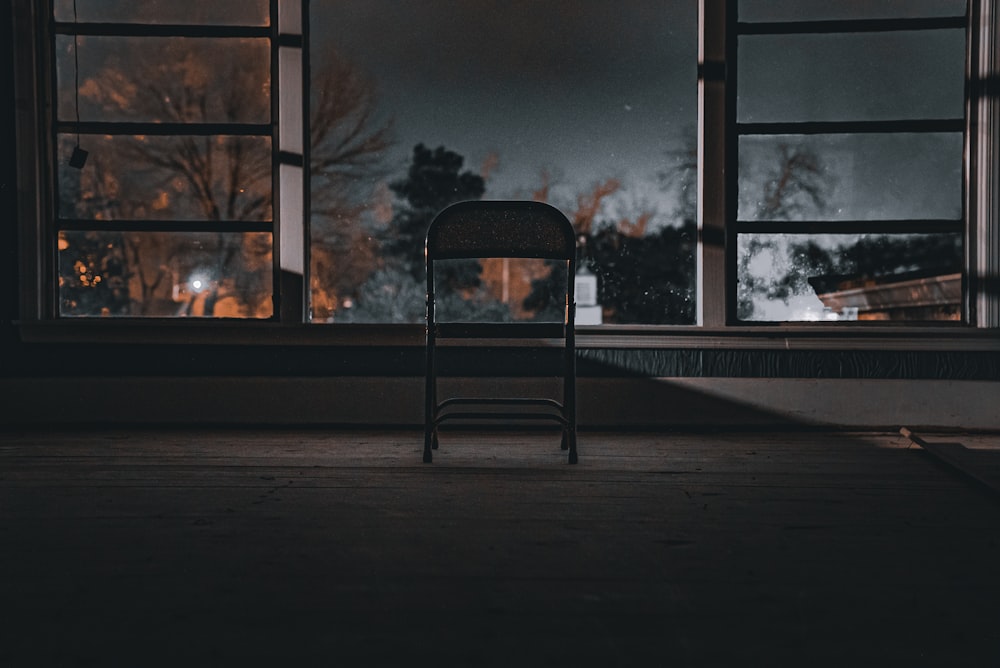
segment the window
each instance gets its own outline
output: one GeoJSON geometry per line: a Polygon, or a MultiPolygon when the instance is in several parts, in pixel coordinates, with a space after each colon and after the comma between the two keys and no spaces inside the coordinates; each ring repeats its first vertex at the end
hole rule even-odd
{"type": "MultiPolygon", "coordinates": [[[[514,3],[371,0],[361,3],[343,0],[311,3],[312,141],[312,314],[315,322],[423,322],[423,236],[435,211],[460,199],[539,199],[556,205],[573,220],[580,237],[583,270],[596,276],[597,289],[584,322],[612,324],[694,324],[696,295],[696,2],[518,2],[514,3]]],[[[498,260],[468,264],[452,273],[449,285],[457,297],[454,317],[538,318],[550,311],[549,268],[542,261],[498,260]]]]}
{"type": "Polygon", "coordinates": [[[274,135],[272,121],[272,36],[268,2],[146,2],[124,3],[60,0],[53,5],[54,173],[55,314],[61,317],[116,316],[270,318],[274,313],[274,135]]]}
{"type": "MultiPolygon", "coordinates": [[[[19,115],[19,173],[39,192],[22,214],[25,321],[221,318],[294,324],[421,323],[423,316],[422,242],[431,215],[455,199],[536,198],[564,209],[579,231],[583,324],[609,325],[594,336],[657,334],[656,325],[690,325],[734,336],[788,322],[819,321],[839,333],[845,321],[918,322],[1000,327],[997,204],[996,0],[849,1],[724,0],[483,3],[304,0],[173,1],[15,0],[16,26],[37,42],[16,48],[18,95],[35,113],[19,115]],[[698,41],[719,43],[700,55],[698,41]]],[[[453,317],[546,318],[551,268],[539,261],[498,261],[455,267],[451,273],[453,317]]]]}
{"type": "Polygon", "coordinates": [[[736,28],[737,76],[735,110],[737,179],[728,186],[736,190],[735,218],[729,228],[729,262],[737,282],[729,303],[739,321],[881,320],[900,321],[965,320],[964,278],[966,221],[964,208],[966,47],[967,23],[965,2],[875,3],[790,3],[741,0],[736,28]]]}

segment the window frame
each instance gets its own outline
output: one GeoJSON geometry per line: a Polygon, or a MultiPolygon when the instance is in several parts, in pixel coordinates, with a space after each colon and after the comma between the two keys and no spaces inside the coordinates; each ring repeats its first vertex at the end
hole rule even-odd
{"type": "MultiPolygon", "coordinates": [[[[28,327],[58,323],[69,332],[95,319],[109,325],[104,319],[69,317],[59,314],[58,259],[54,241],[61,231],[190,232],[261,233],[270,234],[272,254],[272,315],[267,318],[237,318],[242,323],[302,322],[305,311],[304,285],[308,284],[308,267],[300,258],[308,253],[308,236],[302,212],[308,210],[308,194],[302,174],[308,159],[308,114],[304,109],[282,108],[282,89],[308,93],[307,28],[307,0],[269,0],[267,25],[189,24],[56,21],[52,1],[16,0],[13,8],[16,40],[15,51],[19,63],[30,58],[32,76],[15,79],[18,109],[32,109],[34,114],[18,114],[18,171],[23,190],[30,182],[31,197],[19,201],[24,279],[19,321],[28,327]],[[124,136],[242,136],[266,138],[270,143],[271,216],[269,220],[225,221],[185,220],[120,220],[102,221],[58,216],[58,169],[54,159],[60,136],[77,134],[124,136]],[[56,60],[55,52],[57,36],[268,40],[269,118],[261,122],[212,122],[178,123],[64,120],[57,117],[56,60]]],[[[176,318],[131,316],[114,319],[123,328],[142,322],[165,325],[176,318]]],[[[225,318],[187,319],[191,328],[229,320],[225,318]]]]}
{"type": "MultiPolygon", "coordinates": [[[[967,107],[960,118],[921,118],[917,119],[743,122],[738,117],[740,37],[868,35],[884,35],[901,31],[916,32],[962,29],[966,36],[966,81],[969,77],[969,22],[967,2],[967,15],[930,18],[888,18],[743,22],[738,15],[730,16],[729,61],[734,67],[730,71],[731,80],[727,102],[729,142],[727,160],[731,177],[726,184],[726,196],[730,204],[727,221],[727,266],[731,274],[727,294],[727,322],[755,326],[757,321],[741,320],[738,315],[738,239],[740,235],[760,234],[765,235],[781,234],[804,238],[817,234],[961,234],[964,250],[968,246],[967,205],[968,164],[963,160],[961,212],[957,219],[777,220],[746,220],[739,217],[740,154],[742,137],[795,136],[799,137],[820,136],[842,137],[847,135],[961,133],[965,145],[969,140],[967,107]]],[[[967,281],[963,277],[962,322],[939,321],[932,324],[943,327],[963,326],[972,322],[969,306],[967,281]]],[[[838,322],[835,327],[856,327],[859,323],[838,322]]],[[[911,326],[926,325],[928,321],[907,323],[911,326]]],[[[734,15],[739,6],[734,2],[734,15]]]]}
{"type": "MultiPolygon", "coordinates": [[[[735,245],[735,175],[731,163],[737,135],[734,112],[735,77],[736,0],[699,0],[698,109],[699,189],[698,218],[698,325],[607,325],[578,328],[580,348],[821,348],[977,349],[1000,350],[992,330],[1000,326],[1000,296],[991,287],[1000,275],[1000,219],[996,189],[1000,104],[995,95],[997,64],[997,0],[969,0],[969,69],[973,73],[966,99],[966,232],[968,321],[960,325],[933,323],[856,324],[735,322],[735,275],[730,261],[735,245]]],[[[55,317],[54,259],[46,244],[54,233],[52,139],[55,135],[50,31],[51,3],[13,0],[17,62],[30,61],[32,67],[16,68],[21,283],[20,334],[24,341],[136,341],[156,343],[265,343],[319,345],[423,345],[423,326],[386,324],[310,324],[306,318],[309,261],[302,259],[303,273],[288,272],[288,258],[282,259],[281,240],[284,234],[302,234],[304,253],[308,253],[308,221],[281,222],[282,187],[279,177],[279,160],[307,166],[307,158],[284,151],[280,143],[273,143],[275,296],[281,303],[270,320],[122,318],[69,319],[55,317]]],[[[303,98],[308,101],[308,0],[301,0],[301,35],[290,37],[280,33],[277,16],[279,0],[270,0],[272,17],[268,28],[272,44],[272,108],[280,104],[278,53],[281,46],[300,49],[303,98]]],[[[308,137],[308,103],[301,109],[272,109],[272,126],[279,124],[280,114],[301,113],[308,137]]],[[[308,211],[308,186],[292,197],[302,197],[303,211],[308,211]]]]}

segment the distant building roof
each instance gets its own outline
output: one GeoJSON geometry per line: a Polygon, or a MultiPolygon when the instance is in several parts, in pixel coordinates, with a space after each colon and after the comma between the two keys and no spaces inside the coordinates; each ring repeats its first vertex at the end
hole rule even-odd
{"type": "Polygon", "coordinates": [[[825,276],[809,277],[809,282],[826,308],[839,313],[856,311],[858,319],[926,320],[941,320],[960,319],[960,308],[962,301],[962,274],[958,272],[942,274],[925,271],[882,276],[825,276]]]}

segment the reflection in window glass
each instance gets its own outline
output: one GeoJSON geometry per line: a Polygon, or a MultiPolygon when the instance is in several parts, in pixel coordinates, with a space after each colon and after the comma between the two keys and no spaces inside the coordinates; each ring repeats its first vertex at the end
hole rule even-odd
{"type": "MultiPolygon", "coordinates": [[[[269,24],[269,0],[75,0],[78,20],[82,22],[113,22],[155,24],[249,25],[260,26],[269,24]]],[[[74,17],[74,0],[54,0],[54,16],[57,21],[72,22],[74,17]]]]}
{"type": "MultiPolygon", "coordinates": [[[[632,1],[611,3],[548,2],[484,3],[366,1],[362,3],[343,0],[311,4],[313,167],[311,226],[312,315],[316,322],[400,322],[423,316],[423,240],[429,221],[443,206],[461,199],[539,199],[553,204],[570,216],[583,242],[581,260],[597,277],[602,322],[694,323],[695,266],[689,240],[694,239],[697,4],[632,1]],[[385,297],[388,291],[414,303],[414,308],[398,309],[385,297]]],[[[469,296],[467,318],[484,308],[483,291],[501,309],[521,318],[548,317],[549,285],[556,278],[519,264],[509,266],[505,285],[492,279],[494,267],[468,272],[453,287],[457,296],[469,296]]]]}
{"type": "Polygon", "coordinates": [[[58,238],[59,270],[59,307],[61,316],[200,317],[266,318],[272,315],[273,277],[271,235],[266,233],[158,233],[91,231],[63,231],[58,238]]]}
{"type": "Polygon", "coordinates": [[[738,238],[738,318],[747,321],[888,320],[899,321],[961,320],[962,297],[962,243],[961,234],[821,235],[741,234],[738,238]]]}
{"type": "Polygon", "coordinates": [[[84,135],[80,137],[81,147],[90,153],[84,170],[69,166],[70,155],[76,144],[76,135],[60,135],[59,140],[58,167],[59,217],[101,220],[191,220],[271,221],[271,147],[269,138],[237,136],[170,136],[84,135]]]}
{"type": "Polygon", "coordinates": [[[965,34],[962,29],[849,34],[746,35],[739,38],[739,88],[737,116],[740,122],[824,121],[852,121],[963,118],[965,55],[965,34]]]}
{"type": "Polygon", "coordinates": [[[961,220],[963,138],[961,133],[872,133],[868,134],[741,136],[740,141],[740,194],[738,215],[740,220],[911,220],[928,219],[961,220]]]}
{"type": "MultiPolygon", "coordinates": [[[[103,121],[267,123],[270,118],[270,51],[267,39],[236,39],[80,36],[76,38],[79,50],[79,113],[81,121],[103,121]]],[[[59,120],[75,120],[74,37],[59,34],[56,38],[56,63],[59,120]]]]}
{"type": "Polygon", "coordinates": [[[860,19],[943,17],[964,16],[966,0],[838,0],[834,2],[827,0],[740,0],[738,6],[740,20],[760,22],[775,21],[796,21],[860,19]]]}

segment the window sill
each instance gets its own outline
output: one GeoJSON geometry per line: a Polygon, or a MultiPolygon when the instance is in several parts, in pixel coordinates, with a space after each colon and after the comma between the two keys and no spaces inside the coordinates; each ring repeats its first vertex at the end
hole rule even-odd
{"type": "MultiPolygon", "coordinates": [[[[766,350],[886,350],[909,351],[1000,351],[1000,331],[962,326],[922,325],[810,324],[739,326],[711,329],[692,326],[637,326],[615,325],[577,327],[577,348],[608,349],[699,349],[766,350]]],[[[424,345],[424,327],[420,325],[352,324],[347,325],[291,324],[238,320],[144,320],[64,320],[21,322],[16,325],[22,342],[34,344],[106,344],[302,346],[374,347],[385,346],[418,347],[424,345]]]]}

